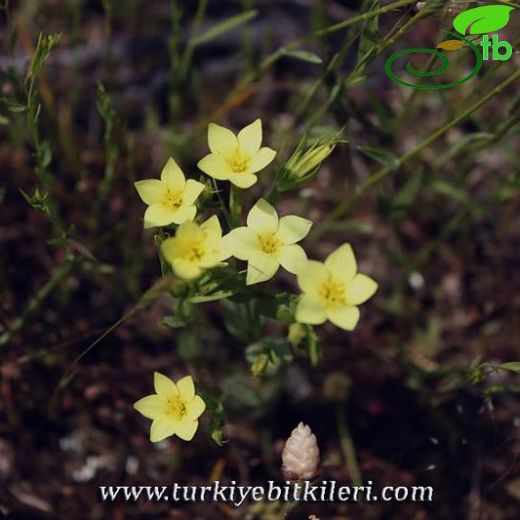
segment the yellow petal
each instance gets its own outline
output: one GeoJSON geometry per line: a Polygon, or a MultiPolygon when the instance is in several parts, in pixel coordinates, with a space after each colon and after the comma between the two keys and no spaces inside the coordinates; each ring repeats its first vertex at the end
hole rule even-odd
{"type": "Polygon", "coordinates": [[[247,217],[247,225],[255,231],[261,234],[270,233],[275,233],[278,227],[278,221],[279,223],[278,215],[274,207],[269,204],[265,199],[261,198],[256,203],[250,211],[247,217]]]}
{"type": "Polygon", "coordinates": [[[156,179],[149,179],[135,182],[134,185],[140,197],[145,204],[149,205],[159,203],[163,198],[167,188],[160,180],[156,179]]]}
{"type": "Polygon", "coordinates": [[[258,236],[255,232],[247,227],[239,227],[232,230],[223,238],[224,246],[232,256],[242,260],[247,260],[254,252],[259,250],[258,236]]]}
{"type": "Polygon", "coordinates": [[[182,171],[173,158],[170,158],[163,169],[161,175],[161,181],[165,183],[169,187],[176,190],[182,190],[184,187],[186,182],[185,177],[182,171]]]}
{"type": "Polygon", "coordinates": [[[192,420],[197,420],[202,414],[206,410],[206,405],[204,401],[200,396],[196,395],[192,401],[186,405],[186,413],[188,418],[192,420]]]}
{"type": "Polygon", "coordinates": [[[191,261],[188,261],[181,258],[174,258],[171,260],[169,260],[175,275],[182,279],[188,280],[196,278],[202,274],[202,270],[201,266],[191,261]]]}
{"type": "Polygon", "coordinates": [[[204,184],[192,179],[188,179],[185,186],[182,198],[183,200],[183,204],[190,205],[194,204],[196,200],[205,188],[204,184]]]}
{"type": "Polygon", "coordinates": [[[236,186],[242,189],[247,189],[254,185],[258,180],[257,176],[251,173],[238,173],[232,172],[229,176],[229,181],[236,186]]]}
{"type": "Polygon", "coordinates": [[[316,293],[325,280],[329,277],[329,271],[323,263],[314,260],[310,260],[302,264],[297,273],[297,281],[301,290],[306,293],[316,293]]]}
{"type": "Polygon", "coordinates": [[[228,180],[231,174],[233,173],[228,164],[226,160],[220,155],[213,153],[206,156],[198,162],[198,168],[208,175],[218,180],[228,180]]]}
{"type": "Polygon", "coordinates": [[[222,231],[220,223],[218,217],[215,215],[213,215],[203,223],[199,226],[206,232],[208,236],[213,237],[222,237],[222,231]]]}
{"type": "Polygon", "coordinates": [[[196,215],[196,208],[193,204],[189,206],[182,206],[173,212],[172,217],[172,222],[176,224],[182,224],[186,222],[190,222],[193,221],[196,215]]]}
{"type": "Polygon", "coordinates": [[[327,317],[332,323],[338,327],[348,331],[354,330],[359,320],[360,314],[358,307],[352,306],[344,306],[346,307],[335,308],[331,308],[327,309],[327,317]]]}
{"type": "Polygon", "coordinates": [[[309,324],[321,324],[325,322],[327,318],[326,312],[317,298],[309,294],[303,294],[300,298],[297,304],[295,317],[297,322],[309,324]]]}
{"type": "Polygon", "coordinates": [[[258,119],[245,127],[239,132],[237,137],[239,146],[242,152],[243,152],[250,156],[255,156],[261,147],[262,137],[262,124],[260,119],[258,119]]]}
{"type": "Polygon", "coordinates": [[[145,417],[151,419],[158,416],[164,412],[166,408],[166,404],[164,398],[156,394],[155,394],[144,397],[133,404],[134,409],[135,409],[141,414],[145,417]]]}
{"type": "Polygon", "coordinates": [[[350,244],[345,243],[329,255],[325,261],[326,267],[337,277],[346,282],[351,280],[355,275],[357,270],[357,266],[353,250],[350,244]]]}
{"type": "Polygon", "coordinates": [[[145,212],[144,219],[144,227],[146,228],[162,226],[165,226],[175,222],[177,210],[166,206],[160,203],[156,203],[149,206],[145,212]]]}
{"type": "Polygon", "coordinates": [[[266,281],[272,278],[279,268],[279,263],[275,258],[260,251],[258,251],[251,256],[249,260],[246,280],[246,284],[249,285],[266,281]]]}
{"type": "Polygon", "coordinates": [[[347,284],[346,291],[346,297],[348,305],[358,305],[363,303],[373,296],[377,290],[378,286],[377,282],[368,276],[362,274],[358,274],[347,284]]]}
{"type": "Polygon", "coordinates": [[[238,142],[234,133],[228,129],[215,123],[210,123],[208,127],[208,141],[209,147],[212,153],[221,155],[226,157],[230,155],[238,148],[238,142]]]}
{"type": "Polygon", "coordinates": [[[196,433],[198,426],[198,422],[186,418],[181,421],[176,423],[175,428],[175,432],[178,437],[186,441],[191,441],[196,433]]]}
{"type": "Polygon", "coordinates": [[[195,389],[193,380],[191,376],[186,376],[176,382],[180,397],[185,401],[190,401],[194,398],[195,394],[195,389]]]}
{"type": "Polygon", "coordinates": [[[166,397],[178,396],[178,390],[175,384],[171,379],[164,375],[158,372],[154,372],[154,387],[157,394],[166,397]]]}
{"type": "Polygon", "coordinates": [[[154,419],[151,425],[150,432],[150,440],[153,442],[158,442],[172,435],[176,432],[176,427],[178,423],[168,418],[169,417],[165,415],[154,419]]]}
{"type": "Polygon", "coordinates": [[[282,247],[279,254],[279,260],[281,265],[288,271],[293,274],[297,274],[302,267],[307,261],[307,257],[305,252],[301,246],[295,244],[282,247]]]}
{"type": "Polygon", "coordinates": [[[273,149],[266,147],[262,147],[253,157],[250,163],[250,169],[251,173],[255,173],[263,169],[274,160],[277,152],[273,149]]]}
{"type": "Polygon", "coordinates": [[[312,225],[312,221],[298,216],[288,215],[290,216],[285,216],[280,219],[277,235],[285,244],[293,244],[303,239],[309,232],[312,225]]]}

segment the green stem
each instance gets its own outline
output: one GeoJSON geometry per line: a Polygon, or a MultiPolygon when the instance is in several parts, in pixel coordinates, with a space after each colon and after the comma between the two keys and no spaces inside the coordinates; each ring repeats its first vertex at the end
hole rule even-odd
{"type": "Polygon", "coordinates": [[[348,426],[345,412],[341,405],[339,405],[336,413],[338,433],[340,438],[340,443],[352,482],[356,486],[362,486],[363,482],[353,442],[348,426]]]}
{"type": "Polygon", "coordinates": [[[230,215],[231,224],[234,228],[240,226],[243,200],[243,191],[237,187],[231,184],[229,201],[230,215]]]}
{"type": "MultiPolygon", "coordinates": [[[[433,143],[450,129],[454,127],[472,114],[501,92],[511,84],[520,78],[520,70],[517,70],[515,73],[498,85],[470,107],[459,114],[449,122],[432,133],[398,160],[399,167],[417,155],[433,143]]],[[[387,177],[398,170],[388,166],[384,166],[355,188],[350,197],[340,204],[314,229],[313,238],[315,240],[323,235],[335,221],[342,217],[350,211],[365,192],[382,181],[387,177]]]]}
{"type": "Polygon", "coordinates": [[[0,337],[0,347],[6,345],[18,331],[20,331],[28,320],[40,307],[49,295],[69,274],[73,270],[74,263],[74,259],[68,259],[62,264],[54,269],[49,280],[44,284],[32,298],[22,313],[0,337]]]}

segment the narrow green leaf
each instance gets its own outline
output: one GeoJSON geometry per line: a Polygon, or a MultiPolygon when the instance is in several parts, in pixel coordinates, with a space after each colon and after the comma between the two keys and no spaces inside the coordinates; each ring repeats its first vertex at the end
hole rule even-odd
{"type": "Polygon", "coordinates": [[[310,63],[319,64],[323,63],[321,57],[316,54],[309,51],[303,50],[283,50],[283,55],[291,57],[300,60],[305,61],[310,63]]]}
{"type": "Polygon", "coordinates": [[[193,46],[197,46],[205,44],[220,37],[224,34],[233,30],[242,25],[246,24],[257,16],[258,12],[255,10],[251,10],[231,17],[211,26],[208,30],[192,37],[190,43],[193,46]]]}
{"type": "Polygon", "coordinates": [[[466,205],[470,205],[471,201],[470,197],[467,192],[447,181],[436,177],[429,181],[429,187],[434,191],[439,194],[447,197],[466,205]]]}
{"type": "Polygon", "coordinates": [[[383,149],[365,146],[357,146],[356,149],[368,157],[378,162],[383,165],[393,169],[397,168],[399,163],[397,158],[391,153],[383,149]]]}
{"type": "Polygon", "coordinates": [[[520,373],[520,361],[515,361],[517,362],[509,362],[497,365],[496,368],[513,372],[518,373],[520,373]]]}

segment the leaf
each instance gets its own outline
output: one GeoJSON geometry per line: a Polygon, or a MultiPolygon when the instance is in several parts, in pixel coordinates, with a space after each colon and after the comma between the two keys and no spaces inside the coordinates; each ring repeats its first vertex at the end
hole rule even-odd
{"type": "Polygon", "coordinates": [[[284,49],[281,53],[285,56],[291,57],[303,61],[316,64],[320,64],[324,61],[316,54],[309,51],[303,50],[287,50],[284,49]]]}
{"type": "Polygon", "coordinates": [[[446,40],[442,42],[440,42],[437,46],[438,49],[442,49],[448,51],[455,51],[460,49],[465,46],[465,43],[461,40],[453,39],[451,40],[446,40]]]}
{"type": "Polygon", "coordinates": [[[245,24],[255,18],[258,13],[256,10],[251,10],[224,20],[214,25],[204,32],[193,37],[190,42],[192,46],[196,46],[205,44],[240,26],[245,24]]]}
{"type": "Polygon", "coordinates": [[[473,8],[460,14],[454,19],[453,24],[455,30],[462,34],[468,34],[468,29],[470,34],[483,34],[496,31],[506,26],[509,21],[509,13],[514,8],[504,5],[491,5],[473,8]]]}
{"type": "Polygon", "coordinates": [[[467,192],[463,190],[455,185],[449,182],[439,178],[434,178],[429,182],[429,186],[432,190],[441,195],[445,196],[463,204],[469,206],[471,205],[470,197],[467,192]]]}
{"type": "Polygon", "coordinates": [[[394,169],[398,166],[399,163],[397,158],[391,153],[383,149],[365,146],[356,146],[357,150],[374,160],[389,168],[394,169]]]}
{"type": "Polygon", "coordinates": [[[515,361],[517,362],[509,362],[500,364],[495,367],[498,369],[505,370],[517,373],[520,373],[520,361],[515,361]]]}

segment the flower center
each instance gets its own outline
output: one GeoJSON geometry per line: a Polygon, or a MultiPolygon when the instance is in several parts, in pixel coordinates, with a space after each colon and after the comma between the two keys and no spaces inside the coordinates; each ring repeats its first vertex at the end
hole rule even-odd
{"type": "Polygon", "coordinates": [[[193,262],[200,262],[204,256],[206,252],[203,242],[197,241],[199,242],[194,242],[188,247],[186,252],[184,256],[185,256],[186,260],[193,262]]]}
{"type": "Polygon", "coordinates": [[[345,284],[339,281],[329,277],[321,286],[318,291],[318,294],[324,306],[327,307],[337,308],[346,305],[345,292],[345,284]]]}
{"type": "Polygon", "coordinates": [[[181,420],[186,414],[186,407],[184,403],[180,397],[175,397],[167,400],[167,406],[166,415],[170,416],[173,420],[181,420]]]}
{"type": "Polygon", "coordinates": [[[238,173],[244,173],[249,169],[250,159],[249,157],[241,153],[238,147],[231,155],[228,159],[228,163],[233,172],[238,173]]]}
{"type": "Polygon", "coordinates": [[[271,234],[263,235],[259,236],[259,241],[261,250],[269,255],[276,255],[280,249],[283,244],[281,240],[273,233],[271,234]]]}
{"type": "Polygon", "coordinates": [[[182,190],[175,190],[171,188],[168,188],[164,196],[163,201],[163,205],[164,205],[170,208],[178,209],[182,204],[183,199],[182,198],[182,190]]]}

